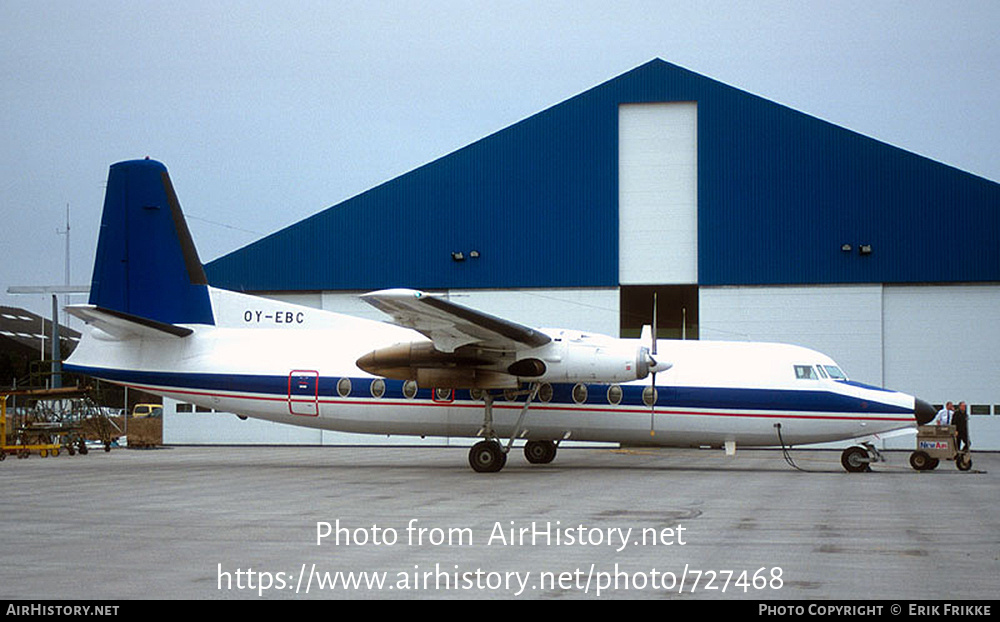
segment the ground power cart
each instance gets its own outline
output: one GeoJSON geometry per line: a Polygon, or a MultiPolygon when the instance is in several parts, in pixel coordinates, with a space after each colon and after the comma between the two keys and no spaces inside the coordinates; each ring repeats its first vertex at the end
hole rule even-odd
{"type": "Polygon", "coordinates": [[[910,456],[910,464],[914,469],[919,471],[936,469],[941,460],[954,460],[958,469],[964,471],[968,471],[972,465],[971,453],[968,447],[961,451],[958,450],[958,441],[956,427],[951,425],[926,425],[918,427],[917,440],[917,448],[910,456]]]}

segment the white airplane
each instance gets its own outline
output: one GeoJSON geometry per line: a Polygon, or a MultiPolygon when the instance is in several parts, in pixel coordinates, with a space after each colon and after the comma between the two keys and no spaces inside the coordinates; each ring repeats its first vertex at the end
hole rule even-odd
{"type": "MultiPolygon", "coordinates": [[[[531,328],[453,303],[444,297],[404,288],[368,293],[361,298],[391,316],[391,323],[378,322],[209,287],[165,167],[149,159],[116,163],[110,170],[89,304],[69,306],[68,311],[90,325],[64,369],[214,409],[287,424],[358,433],[481,438],[470,450],[469,463],[479,473],[502,470],[515,440],[525,440],[524,454],[529,463],[551,463],[561,442],[568,439],[677,447],[789,446],[868,437],[925,423],[937,414],[929,404],[904,394],[850,381],[832,359],[818,352],[797,346],[763,343],[653,340],[647,326],[641,339],[623,339],[572,330],[531,328]]],[[[841,461],[848,471],[863,471],[881,457],[870,442],[845,449],[841,461]]]]}

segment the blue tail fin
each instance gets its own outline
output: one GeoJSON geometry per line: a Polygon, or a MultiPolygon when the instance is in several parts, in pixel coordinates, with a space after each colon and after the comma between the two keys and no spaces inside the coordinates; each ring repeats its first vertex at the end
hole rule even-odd
{"type": "Polygon", "coordinates": [[[168,324],[215,324],[205,275],[165,167],[162,163],[146,159],[116,163],[110,167],[89,303],[98,307],[168,324]]]}

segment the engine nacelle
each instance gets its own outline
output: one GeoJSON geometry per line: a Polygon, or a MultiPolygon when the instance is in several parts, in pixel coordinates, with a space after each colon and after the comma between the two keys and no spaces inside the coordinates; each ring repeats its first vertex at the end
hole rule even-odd
{"type": "Polygon", "coordinates": [[[507,372],[524,381],[622,383],[644,378],[649,374],[651,360],[647,348],[635,345],[634,341],[609,340],[587,343],[585,338],[573,341],[555,341],[525,354],[507,368],[507,372]]]}
{"type": "Polygon", "coordinates": [[[578,382],[621,383],[645,378],[651,371],[662,371],[670,366],[655,362],[647,348],[632,340],[622,340],[600,335],[560,331],[547,345],[526,350],[500,352],[469,345],[448,353],[439,351],[428,341],[400,343],[372,351],[356,360],[358,367],[373,375],[402,380],[415,380],[421,386],[444,388],[515,388],[521,382],[545,382],[574,383],[578,382]]]}
{"type": "Polygon", "coordinates": [[[473,347],[458,348],[455,352],[446,353],[436,350],[430,342],[408,342],[377,349],[359,358],[356,363],[361,369],[373,375],[402,380],[412,380],[424,387],[449,388],[480,388],[485,389],[516,388],[518,384],[515,377],[496,368],[496,356],[485,355],[473,347]]]}

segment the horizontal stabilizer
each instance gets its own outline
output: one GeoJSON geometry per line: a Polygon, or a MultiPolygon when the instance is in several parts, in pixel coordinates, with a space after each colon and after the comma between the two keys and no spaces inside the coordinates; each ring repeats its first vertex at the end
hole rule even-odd
{"type": "Polygon", "coordinates": [[[87,304],[67,306],[66,311],[72,315],[118,339],[125,339],[137,337],[154,338],[164,338],[171,337],[182,338],[194,333],[192,329],[161,322],[140,317],[119,311],[110,310],[87,304]]]}

